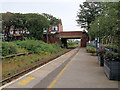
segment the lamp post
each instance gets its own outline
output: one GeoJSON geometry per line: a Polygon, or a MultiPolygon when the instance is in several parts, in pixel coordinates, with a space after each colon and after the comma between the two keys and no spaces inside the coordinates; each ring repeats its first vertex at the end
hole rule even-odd
{"type": "Polygon", "coordinates": [[[99,19],[98,18],[99,14],[97,14],[98,27],[97,32],[98,30],[96,40],[96,46],[97,54],[98,56],[98,52],[99,42],[99,19]]]}
{"type": "Polygon", "coordinates": [[[99,46],[99,17],[98,19],[98,32],[97,43],[97,49],[99,46]]]}
{"type": "Polygon", "coordinates": [[[97,15],[98,27],[97,32],[98,30],[97,35],[97,36],[95,40],[96,40],[96,50],[98,48],[99,44],[99,22],[98,15],[99,17],[98,13],[97,15]]]}

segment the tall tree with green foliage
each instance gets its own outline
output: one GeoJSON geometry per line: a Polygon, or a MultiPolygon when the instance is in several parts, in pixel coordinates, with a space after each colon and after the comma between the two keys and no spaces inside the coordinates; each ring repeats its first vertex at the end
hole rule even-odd
{"type": "Polygon", "coordinates": [[[102,13],[102,9],[101,4],[100,2],[85,2],[82,4],[80,4],[80,8],[78,14],[77,15],[78,19],[76,20],[77,22],[81,27],[81,28],[85,28],[87,31],[90,27],[90,25],[92,21],[94,21],[96,16],[102,13]]]}
{"type": "Polygon", "coordinates": [[[45,13],[41,14],[44,16],[50,21],[50,25],[52,25],[56,24],[57,25],[61,23],[61,19],[58,19],[52,15],[45,13]]]}
{"type": "Polygon", "coordinates": [[[48,28],[49,26],[49,22],[50,24],[49,20],[48,20],[43,16],[39,14],[35,14],[31,13],[32,14],[28,14],[24,15],[26,16],[27,23],[27,27],[30,32],[30,36],[35,38],[36,39],[40,39],[42,37],[43,33],[43,28],[48,28]]]}
{"type": "Polygon", "coordinates": [[[114,44],[118,45],[119,42],[120,44],[120,33],[119,29],[120,31],[119,22],[120,18],[119,18],[120,16],[119,11],[120,13],[119,9],[119,5],[120,3],[118,2],[105,2],[107,3],[103,3],[103,7],[104,9],[103,14],[102,14],[97,18],[96,16],[96,19],[92,22],[88,31],[89,34],[92,39],[96,38],[94,37],[99,37],[101,43],[106,44],[114,44]],[[99,23],[98,25],[98,21],[99,19],[99,23]]]}
{"type": "Polygon", "coordinates": [[[30,37],[34,37],[36,39],[40,39],[42,36],[43,32],[43,28],[48,28],[50,24],[50,21],[48,20],[47,19],[45,16],[39,14],[33,13],[24,14],[18,13],[14,13],[6,12],[8,13],[4,13],[2,14],[3,20],[3,30],[7,31],[6,32],[8,37],[9,37],[9,33],[8,33],[10,29],[10,25],[11,27],[12,25],[15,26],[15,29],[22,29],[22,30],[26,27],[30,33],[30,37]]]}

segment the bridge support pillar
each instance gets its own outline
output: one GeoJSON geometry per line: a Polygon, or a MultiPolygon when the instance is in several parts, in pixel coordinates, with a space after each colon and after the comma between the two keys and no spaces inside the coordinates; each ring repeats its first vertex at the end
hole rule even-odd
{"type": "Polygon", "coordinates": [[[67,39],[63,38],[61,38],[62,44],[64,44],[64,48],[67,48],[67,39]]]}

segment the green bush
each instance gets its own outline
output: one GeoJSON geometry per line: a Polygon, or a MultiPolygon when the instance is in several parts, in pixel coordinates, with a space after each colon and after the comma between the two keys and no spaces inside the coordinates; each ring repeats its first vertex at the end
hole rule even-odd
{"type": "Polygon", "coordinates": [[[19,53],[20,49],[22,51],[20,52],[28,51],[26,52],[31,52],[37,54],[51,55],[52,54],[57,53],[61,50],[62,50],[60,46],[61,45],[56,44],[58,43],[53,44],[49,44],[42,42],[44,41],[34,40],[25,40],[23,41],[18,41],[8,42],[4,42],[2,43],[2,47],[3,51],[2,49],[2,55],[5,56],[7,55],[19,53]]]}
{"type": "Polygon", "coordinates": [[[59,45],[55,43],[56,44],[48,44],[38,40],[27,40],[23,41],[17,41],[16,44],[21,48],[25,48],[27,50],[32,52],[36,54],[43,54],[50,55],[54,53],[56,53],[61,49],[59,45]]]}
{"type": "Polygon", "coordinates": [[[18,49],[16,45],[17,44],[15,44],[11,42],[3,42],[2,45],[2,56],[6,56],[11,54],[15,54],[19,51],[16,49],[18,49]]]}

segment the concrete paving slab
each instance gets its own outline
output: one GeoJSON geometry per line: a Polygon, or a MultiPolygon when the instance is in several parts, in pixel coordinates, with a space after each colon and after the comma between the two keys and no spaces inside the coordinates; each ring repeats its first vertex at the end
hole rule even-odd
{"type": "Polygon", "coordinates": [[[35,72],[30,74],[30,76],[38,77],[39,78],[43,78],[49,74],[50,72],[51,71],[41,69],[35,72]]]}
{"type": "Polygon", "coordinates": [[[103,67],[100,67],[97,62],[97,56],[91,56],[90,54],[86,53],[85,49],[81,48],[78,54],[71,64],[68,67],[56,82],[53,86],[52,88],[118,88],[118,81],[109,80],[104,73],[103,67]]]}

